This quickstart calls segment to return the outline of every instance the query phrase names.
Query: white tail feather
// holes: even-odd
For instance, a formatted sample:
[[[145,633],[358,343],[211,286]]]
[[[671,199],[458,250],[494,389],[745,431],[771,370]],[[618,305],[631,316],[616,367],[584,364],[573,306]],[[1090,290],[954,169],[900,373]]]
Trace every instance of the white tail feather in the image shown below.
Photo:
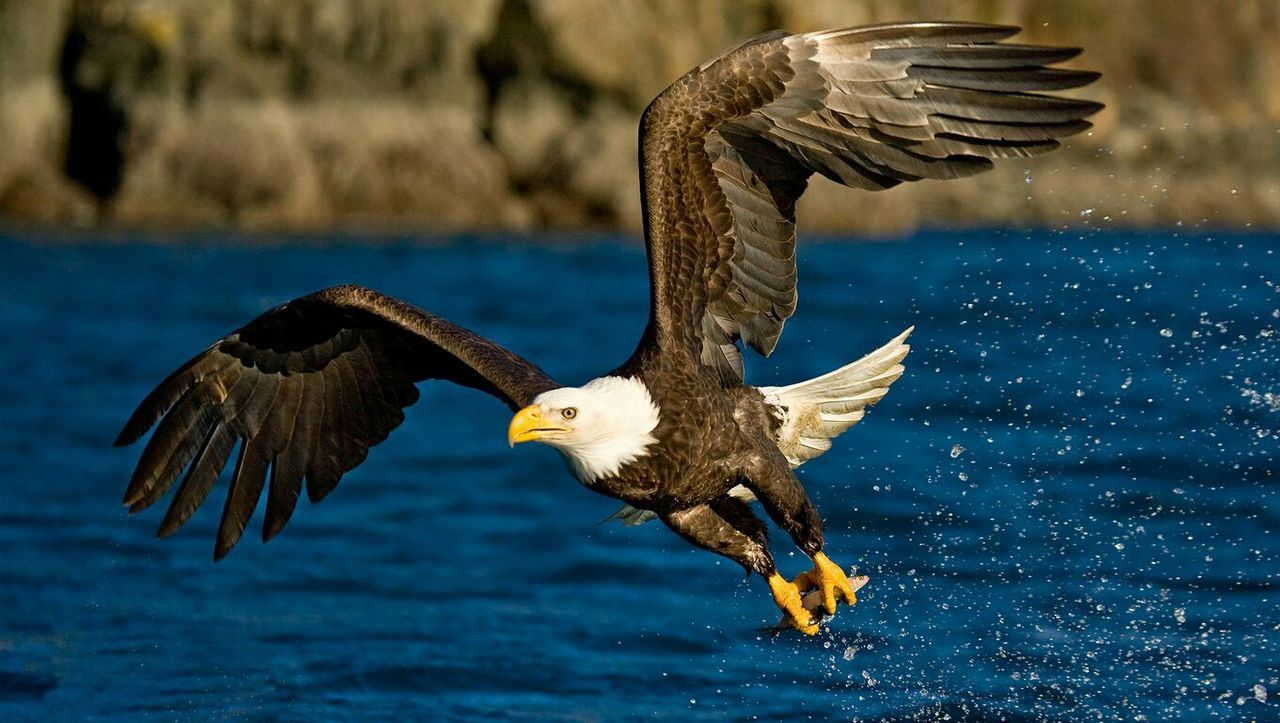
[[[832,448],[831,440],[862,419],[866,408],[878,402],[887,392],[890,385],[900,377],[905,369],[901,363],[911,348],[904,341],[915,327],[911,327],[883,346],[855,362],[821,376],[785,387],[760,387],[760,391],[779,413],[783,421],[778,433],[778,445],[794,468]]]

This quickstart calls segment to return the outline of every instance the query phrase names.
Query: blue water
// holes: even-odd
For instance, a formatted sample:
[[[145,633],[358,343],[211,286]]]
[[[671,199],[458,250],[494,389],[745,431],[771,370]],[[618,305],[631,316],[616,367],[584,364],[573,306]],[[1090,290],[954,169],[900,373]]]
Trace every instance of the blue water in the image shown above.
[[[11,233],[0,245],[0,709],[5,720],[95,717],[314,719],[423,718],[909,720],[1280,719],[1280,332],[1280,239],[1276,235],[992,232],[922,235],[903,242],[802,244],[800,306],[772,360],[748,359],[750,381],[775,384],[813,376],[861,355],[914,323],[907,373],[867,418],[800,475],[825,516],[829,554],[873,580],[818,638],[759,633],[778,616],[765,587],[729,562],[690,548],[660,526],[597,525],[616,505],[577,486],[549,448],[505,446],[506,409],[483,394],[432,384],[401,427],[320,506],[302,505],[283,535],[264,547],[254,529],[223,563],[210,562],[221,492],[175,537],[158,542],[159,506],[132,518],[117,504],[140,449],[112,450],[110,441],[134,405],[163,375],[214,339],[277,302],[338,282],[370,284],[494,337],[570,384],[583,381],[626,358],[644,321],[647,283],[642,250],[629,240],[496,238],[259,247],[194,239],[170,246],[117,237],[109,248]],[[785,573],[806,567],[780,534],[773,545]]]

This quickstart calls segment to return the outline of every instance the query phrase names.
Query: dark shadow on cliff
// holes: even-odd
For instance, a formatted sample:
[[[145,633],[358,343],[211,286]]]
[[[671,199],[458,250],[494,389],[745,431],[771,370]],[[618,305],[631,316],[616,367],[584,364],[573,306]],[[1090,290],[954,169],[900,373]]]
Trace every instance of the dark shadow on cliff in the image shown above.
[[[124,157],[122,143],[128,127],[128,120],[124,108],[113,98],[111,81],[104,79],[97,87],[80,84],[77,71],[89,48],[89,39],[80,27],[72,27],[63,49],[60,64],[61,87],[69,105],[69,129],[64,172],[71,178],[86,188],[101,202],[107,202],[118,191],[122,181]]]

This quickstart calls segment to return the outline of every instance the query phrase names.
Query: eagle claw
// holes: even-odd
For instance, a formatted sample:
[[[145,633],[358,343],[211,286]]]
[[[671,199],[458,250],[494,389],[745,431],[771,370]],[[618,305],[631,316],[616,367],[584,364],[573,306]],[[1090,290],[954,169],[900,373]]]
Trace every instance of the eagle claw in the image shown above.
[[[818,631],[818,626],[813,616],[804,606],[802,602],[799,588],[775,572],[768,580],[775,602],[784,614],[784,622],[808,635],[815,635]]]
[[[814,568],[797,576],[791,585],[801,592],[816,589],[821,593],[823,606],[827,615],[835,615],[838,597],[851,606],[857,603],[855,588],[843,569],[820,552],[813,556]]]

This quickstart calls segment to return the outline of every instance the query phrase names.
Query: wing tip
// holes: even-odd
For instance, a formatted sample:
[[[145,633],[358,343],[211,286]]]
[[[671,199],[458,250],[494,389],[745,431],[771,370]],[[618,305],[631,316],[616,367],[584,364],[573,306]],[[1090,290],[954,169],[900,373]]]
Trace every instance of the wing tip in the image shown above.
[[[122,499],[121,504],[129,508],[130,514],[143,508],[136,508],[142,501],[146,497],[149,487],[146,483],[146,478],[142,474],[140,467],[134,474],[128,486]]]
[[[175,523],[166,516],[157,529],[156,534],[156,539],[165,539],[173,535],[184,523],[181,522]]]
[[[262,528],[262,541],[264,544],[269,542],[277,536],[284,528],[287,523],[288,517],[278,520],[268,519],[264,521]]]
[[[237,544],[241,536],[243,529],[239,532],[235,532],[224,524],[219,530],[214,547],[212,560],[216,563],[225,558]]]
[[[1102,77],[1101,71],[1087,70],[1071,70],[1070,75],[1071,81],[1076,84],[1069,87],[1082,87],[1090,84],[1096,81]]]
[[[1078,120],[1084,121],[1083,119],[1093,115],[1106,108],[1105,103],[1097,101],[1074,98],[1067,99],[1059,98],[1061,100],[1070,100],[1074,109],[1080,112]],[[1092,127],[1092,123],[1080,130],[1087,130],[1087,127]]]
[[[137,441],[155,424],[156,418],[144,422],[144,408],[140,408],[132,414],[116,437],[112,444],[114,448],[126,447]]]
[[[170,504],[156,531],[156,535],[157,539],[164,539],[169,537],[178,531],[186,522],[190,515],[182,515],[178,508],[179,500],[175,498]],[[178,494],[179,499],[183,495],[181,489]]]

